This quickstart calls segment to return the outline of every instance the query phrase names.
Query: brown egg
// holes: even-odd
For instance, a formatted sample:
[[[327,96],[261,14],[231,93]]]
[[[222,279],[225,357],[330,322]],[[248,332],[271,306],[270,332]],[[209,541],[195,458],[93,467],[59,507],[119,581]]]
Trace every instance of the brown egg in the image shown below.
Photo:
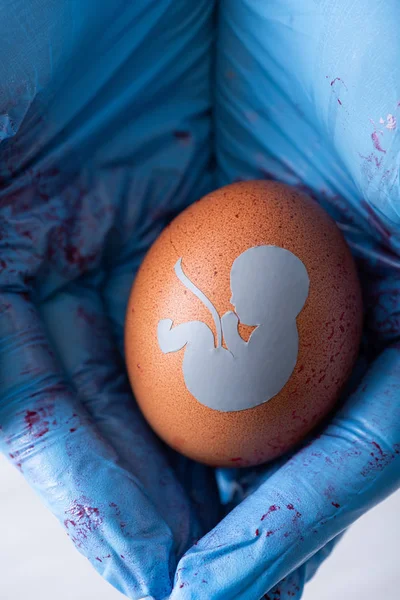
[[[245,466],[259,464],[278,457],[300,442],[333,407],[350,373],[357,355],[362,327],[362,304],[360,288],[353,259],[341,233],[332,219],[312,199],[290,187],[274,182],[253,181],[229,185],[208,195],[182,212],[161,234],[147,254],[136,277],[127,309],[125,340],[127,368],[136,399],[146,419],[161,438],[184,455],[214,466]]]

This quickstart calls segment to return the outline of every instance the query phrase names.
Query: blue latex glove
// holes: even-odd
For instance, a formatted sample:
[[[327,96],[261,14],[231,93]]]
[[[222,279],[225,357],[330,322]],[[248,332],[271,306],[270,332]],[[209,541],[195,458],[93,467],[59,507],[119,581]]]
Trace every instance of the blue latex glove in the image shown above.
[[[77,547],[110,582],[131,598],[216,599],[300,598],[304,583],[329,553],[340,531],[399,486],[400,410],[396,395],[400,383],[399,324],[399,143],[396,121],[400,99],[399,58],[396,27],[400,11],[396,0],[389,0],[380,11],[372,0],[338,1],[284,0],[266,3],[239,0],[222,2],[217,25],[209,1],[105,2],[31,2],[28,9],[14,0],[1,3],[0,22],[0,86],[0,439],[3,448],[66,528]],[[156,441],[133,404],[123,365],[122,334],[125,307],[132,279],[146,249],[173,215],[212,188],[238,178],[271,177],[310,189],[337,220],[358,259],[365,289],[366,315],[365,342],[356,379],[364,378],[320,435],[291,457],[251,471],[217,471],[220,492],[229,514],[194,546],[193,541],[211,529],[221,516],[213,471],[175,455]],[[213,36],[218,31],[216,78],[212,78]],[[212,140],[210,107],[214,101],[216,138]],[[215,179],[211,159],[214,146],[218,159]]]

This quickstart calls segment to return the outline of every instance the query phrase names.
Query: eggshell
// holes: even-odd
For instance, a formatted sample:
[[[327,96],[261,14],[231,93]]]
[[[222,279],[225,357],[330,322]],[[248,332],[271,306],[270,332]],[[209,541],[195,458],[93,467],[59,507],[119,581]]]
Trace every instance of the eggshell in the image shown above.
[[[127,369],[136,399],[146,419],[161,438],[176,450],[196,460],[215,466],[249,466],[272,460],[299,443],[333,407],[353,367],[358,351],[362,328],[362,304],[360,286],[351,253],[338,227],[322,208],[306,195],[277,182],[253,181],[232,184],[213,192],[185,210],[162,232],[145,257],[134,282],[127,310],[125,340]],[[214,305],[220,315],[232,310],[230,282],[231,267],[236,258],[247,249],[262,245],[274,245],[289,250],[305,264],[309,278],[309,293],[304,306],[297,317],[299,344],[296,366],[285,386],[270,400],[252,408],[230,412],[214,410],[199,402],[186,388],[182,366],[185,349],[165,354],[161,351],[157,336],[158,322],[166,318],[172,319],[174,326],[194,320],[205,322],[216,335],[213,319],[204,304],[181,283],[173,268],[180,257],[187,275]],[[238,325],[242,338],[248,340],[253,327]]]

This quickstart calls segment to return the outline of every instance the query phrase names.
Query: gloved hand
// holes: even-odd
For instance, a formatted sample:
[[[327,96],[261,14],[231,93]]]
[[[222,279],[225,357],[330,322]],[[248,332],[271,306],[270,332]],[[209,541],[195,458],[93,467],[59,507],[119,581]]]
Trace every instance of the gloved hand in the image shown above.
[[[125,307],[134,275],[145,251],[172,216],[213,187],[211,161],[211,48],[213,37],[213,8],[208,0],[191,4],[184,1],[46,1],[22,3],[12,0],[0,4],[0,445],[63,525],[74,544],[112,584],[131,598],[166,598],[171,591],[177,560],[192,543],[220,519],[220,508],[213,471],[168,452],[149,429],[135,405],[125,371],[122,348]]]
[[[396,122],[400,92],[396,24],[400,9],[392,0],[379,13],[372,1],[329,1],[221,2],[216,26],[211,2],[160,1],[142,2],[33,3],[27,10],[13,0],[1,8],[7,19],[0,19],[2,59],[0,67],[0,437],[3,448],[66,528],[77,547],[110,582],[131,598],[216,599],[300,598],[304,583],[331,549],[338,535],[355,519],[399,486],[400,412],[396,394],[400,381],[398,297],[400,259],[398,166],[400,153]],[[271,177],[309,189],[335,217],[358,259],[364,284],[366,312],[365,342],[355,380],[364,377],[331,421],[302,449],[270,466],[244,471],[216,471],[226,517],[194,546],[193,541],[211,529],[222,516],[212,471],[174,454],[156,441],[133,404],[122,361],[122,334],[125,306],[134,274],[148,246],[171,217],[208,190],[238,178]],[[212,69],[214,28],[218,30],[216,74]],[[215,105],[215,142],[211,137],[211,105]],[[216,146],[217,177],[210,159]]]

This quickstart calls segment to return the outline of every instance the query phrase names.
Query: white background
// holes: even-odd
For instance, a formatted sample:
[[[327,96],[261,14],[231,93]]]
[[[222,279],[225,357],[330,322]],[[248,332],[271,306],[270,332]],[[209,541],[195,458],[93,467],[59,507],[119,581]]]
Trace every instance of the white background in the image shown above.
[[[77,552],[61,527],[26,484],[19,472],[0,455],[0,530],[1,534],[0,553],[1,574],[0,579],[0,600],[122,600],[123,596],[117,592],[94,571],[86,559]],[[397,549],[400,538],[400,490],[359,520],[345,536],[307,587],[302,600],[400,600],[400,554]]]

